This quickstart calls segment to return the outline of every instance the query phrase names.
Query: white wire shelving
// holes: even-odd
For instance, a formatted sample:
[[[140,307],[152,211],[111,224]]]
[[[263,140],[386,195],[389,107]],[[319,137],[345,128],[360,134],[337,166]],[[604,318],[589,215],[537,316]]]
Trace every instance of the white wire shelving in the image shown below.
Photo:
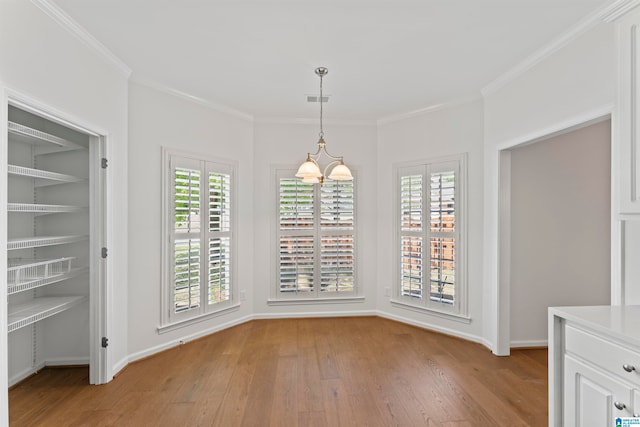
[[[35,154],[37,155],[72,150],[87,150],[83,145],[59,137],[24,125],[9,121],[8,124],[9,135],[11,140],[40,146],[38,150]]]
[[[8,307],[8,332],[12,332],[16,330],[70,309],[84,301],[87,298],[83,296],[57,296],[53,297],[43,297],[35,298],[29,302],[18,304],[10,304]]]
[[[70,175],[64,174],[38,169],[31,168],[17,165],[9,164],[8,167],[8,171],[9,175],[32,178],[37,179],[36,187],[42,187],[52,185],[87,181],[86,179]]]
[[[8,203],[7,208],[8,212],[17,212],[41,214],[68,213],[79,212],[86,211],[86,207],[67,205],[36,204],[30,203]]]
[[[17,238],[8,239],[8,250],[27,249],[39,247],[58,245],[73,243],[83,241],[88,239],[88,235],[68,235],[64,236],[40,236]]]
[[[8,294],[10,295],[60,282],[72,278],[89,271],[88,267],[72,268],[71,264],[75,257],[63,257],[59,258],[42,260],[16,258],[8,260],[7,278],[8,288]]]

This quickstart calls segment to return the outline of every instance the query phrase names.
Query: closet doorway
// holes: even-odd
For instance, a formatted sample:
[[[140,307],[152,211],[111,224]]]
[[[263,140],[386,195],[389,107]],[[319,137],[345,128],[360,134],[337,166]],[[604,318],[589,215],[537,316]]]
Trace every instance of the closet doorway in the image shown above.
[[[75,365],[89,365],[89,383],[98,384],[107,381],[107,342],[101,338],[106,335],[106,214],[106,184],[105,137],[49,112],[46,108],[36,107],[16,99],[9,99],[7,110],[7,143],[6,149],[7,217],[7,284],[8,382],[12,385],[46,366]]]
[[[504,150],[501,154],[500,289],[508,292],[503,301],[509,301],[508,334],[510,347],[534,347],[547,345],[547,308],[551,306],[609,305],[611,297],[611,120],[607,117]]]

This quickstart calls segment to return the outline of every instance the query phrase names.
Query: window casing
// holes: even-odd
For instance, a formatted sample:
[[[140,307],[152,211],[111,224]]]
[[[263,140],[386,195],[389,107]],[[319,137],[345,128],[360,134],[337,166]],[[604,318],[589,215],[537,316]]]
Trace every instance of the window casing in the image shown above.
[[[357,294],[356,267],[355,181],[340,181],[326,180],[322,186],[304,183],[299,179],[294,177],[295,169],[276,169],[276,196],[275,257],[276,273],[275,298],[280,300],[339,298],[351,297]]]
[[[462,155],[431,161],[418,162],[394,166],[397,194],[395,207],[396,215],[396,274],[394,299],[402,304],[463,317],[467,316],[467,303],[465,247],[465,179],[466,156]]]
[[[235,164],[228,162],[187,153],[164,150],[163,239],[163,282],[162,325],[170,325],[205,316],[228,308],[236,302],[235,275],[235,231]]]

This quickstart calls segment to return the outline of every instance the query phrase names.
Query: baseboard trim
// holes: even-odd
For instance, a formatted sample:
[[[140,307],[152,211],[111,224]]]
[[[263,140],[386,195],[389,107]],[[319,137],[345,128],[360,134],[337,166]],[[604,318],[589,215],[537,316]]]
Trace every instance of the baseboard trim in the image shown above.
[[[127,359],[127,364],[133,362],[143,359],[165,350],[184,344],[189,341],[206,336],[207,335],[253,320],[254,316],[249,315],[233,320],[187,335],[177,338],[165,343],[129,355]],[[125,364],[120,370],[125,368]]]
[[[544,348],[548,347],[548,340],[517,340],[515,341],[511,341],[510,346],[513,349],[540,348]]]
[[[419,321],[401,316],[382,311],[378,311],[378,316],[410,325],[415,326],[459,338],[469,341],[481,344],[486,347],[490,348],[484,339],[475,335],[461,332],[427,322]]]

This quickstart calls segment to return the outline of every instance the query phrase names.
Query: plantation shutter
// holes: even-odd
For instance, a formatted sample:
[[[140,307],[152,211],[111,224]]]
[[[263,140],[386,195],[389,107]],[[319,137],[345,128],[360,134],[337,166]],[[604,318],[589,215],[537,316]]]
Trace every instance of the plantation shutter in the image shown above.
[[[231,226],[230,222],[231,216],[231,177],[229,173],[219,173],[212,170],[213,165],[208,165],[208,215],[209,219],[208,254],[208,304],[214,304],[230,300],[230,273],[231,267],[230,262],[231,246],[230,248]]]
[[[304,183],[299,179],[292,177],[295,171],[280,169],[277,173],[278,199],[278,225],[277,229],[278,255],[278,291],[280,295],[294,297],[298,295],[305,297],[331,297],[355,292],[355,205],[353,181],[335,181],[327,179],[322,186]]]
[[[170,158],[171,180],[171,211],[170,215],[171,229],[170,238],[172,251],[171,255],[171,294],[172,308],[169,318],[175,320],[205,313],[220,304],[231,300],[232,200],[232,166],[188,158],[174,156]]]
[[[457,198],[459,167],[459,162],[443,162],[402,168],[398,169],[398,195],[399,217],[398,224],[400,251],[399,263],[400,283],[399,296],[420,301],[424,306],[450,310],[456,305],[456,257],[459,235]]]
[[[424,168],[418,168],[414,170],[406,170],[399,176],[400,187],[399,191],[400,219],[400,262],[401,266],[400,289],[401,295],[421,299],[423,292],[423,238],[422,234],[423,226],[423,189]]]
[[[307,293],[314,291],[315,261],[315,240],[314,236],[315,222],[315,197],[313,184],[304,183],[299,179],[284,176],[279,178],[279,231],[278,235],[279,247],[279,292]]]
[[[320,261],[320,274],[321,292],[349,292],[354,290],[354,202],[353,181],[340,181],[326,180],[321,188],[320,243],[321,252]]]
[[[456,170],[430,172],[430,297],[432,301],[453,304],[455,297],[455,263],[456,231],[456,207],[455,203],[456,181]]]
[[[201,186],[201,172],[198,164],[192,164],[191,167],[176,167],[173,174],[174,204],[174,303],[174,312],[180,312],[200,307],[200,295],[201,243],[200,232],[201,196],[200,192]]]

